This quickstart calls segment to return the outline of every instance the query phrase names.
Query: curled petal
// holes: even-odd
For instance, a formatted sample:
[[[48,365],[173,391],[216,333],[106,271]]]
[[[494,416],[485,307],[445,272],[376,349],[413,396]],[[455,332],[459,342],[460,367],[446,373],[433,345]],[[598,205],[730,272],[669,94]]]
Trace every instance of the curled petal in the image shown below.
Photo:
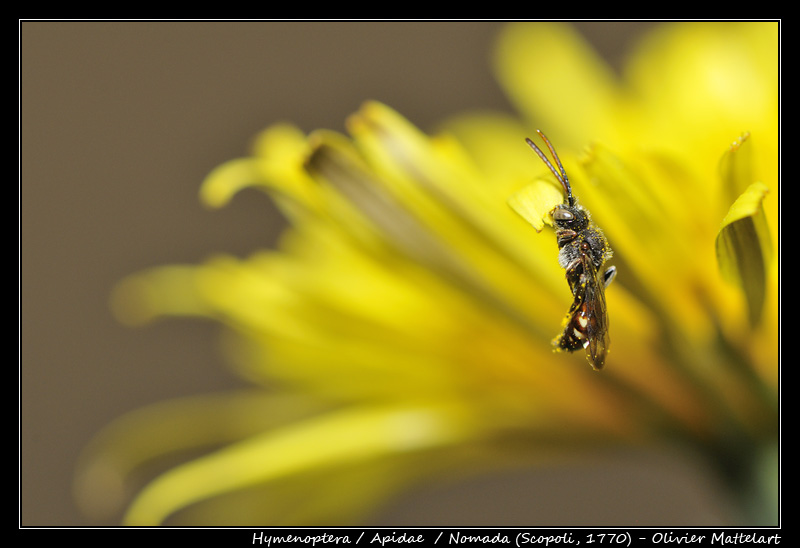
[[[724,219],[716,240],[716,250],[719,267],[723,278],[737,285],[745,295],[751,324],[756,324],[760,320],[766,292],[766,274],[771,254],[771,241],[762,203],[769,189],[763,183],[757,182],[750,185],[747,189],[734,203]]]
[[[210,208],[218,208],[227,204],[234,195],[244,188],[255,185],[258,180],[257,160],[251,158],[242,158],[226,162],[213,170],[207,177],[201,188],[201,201]]]
[[[302,213],[317,211],[320,206],[315,186],[303,169],[304,162],[309,152],[309,147],[306,136],[296,127],[285,124],[277,124],[262,132],[256,139],[253,147],[254,153],[252,157],[232,160],[223,164],[212,171],[202,183],[200,194],[202,202],[209,207],[215,208],[225,206],[236,193],[246,188],[258,188],[268,193],[285,214],[294,219]]]
[[[755,178],[754,171],[752,146],[749,133],[745,132],[730,145],[720,161],[719,169],[722,187],[721,191],[725,206],[735,201],[747,188]]]

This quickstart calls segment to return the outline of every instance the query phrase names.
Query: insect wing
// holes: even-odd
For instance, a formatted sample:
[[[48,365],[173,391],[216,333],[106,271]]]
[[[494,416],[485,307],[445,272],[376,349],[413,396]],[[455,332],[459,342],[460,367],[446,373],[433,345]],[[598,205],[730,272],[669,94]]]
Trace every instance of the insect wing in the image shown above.
[[[594,369],[599,370],[603,368],[609,343],[608,324],[604,289],[605,285],[599,278],[596,268],[589,253],[582,253],[580,258],[567,272],[567,280],[572,290],[574,299],[566,318],[563,334],[554,341],[557,348],[571,352],[582,348],[586,350],[587,358]]]
[[[584,305],[588,316],[587,335],[589,343],[586,347],[587,358],[594,369],[600,370],[604,365],[609,343],[608,320],[605,297],[605,283],[601,280],[591,258],[585,256],[584,261],[585,268],[590,274],[591,281],[586,284],[586,297]]]

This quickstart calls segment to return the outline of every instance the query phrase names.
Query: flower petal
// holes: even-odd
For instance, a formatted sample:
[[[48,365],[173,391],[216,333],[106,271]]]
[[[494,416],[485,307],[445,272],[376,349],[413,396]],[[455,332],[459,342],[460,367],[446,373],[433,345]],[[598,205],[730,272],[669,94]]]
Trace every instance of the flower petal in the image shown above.
[[[718,143],[734,132],[750,131],[766,140],[777,135],[779,88],[779,22],[687,22],[659,26],[645,37],[627,65],[625,74],[639,100],[640,113],[637,133],[647,146],[654,143],[681,148],[687,159],[703,160],[702,152],[712,143]],[[703,128],[703,131],[687,131],[687,128]]]
[[[766,288],[766,274],[771,255],[771,240],[762,203],[769,190],[763,183],[757,182],[750,185],[734,203],[724,219],[716,240],[716,249],[719,268],[723,278],[739,286],[746,298],[750,322],[754,325],[759,322],[764,304]]]
[[[386,408],[355,408],[308,420],[249,439],[169,471],[144,489],[131,507],[125,521],[129,525],[158,525],[173,513],[185,507],[218,495],[300,473],[347,462],[358,462],[396,453],[447,445],[464,438],[467,432],[453,409],[430,407],[413,408],[390,407]]]
[[[254,157],[232,160],[223,164],[212,171],[202,183],[200,194],[202,202],[209,207],[222,207],[238,192],[249,187],[259,188],[269,193],[281,210],[291,218],[295,218],[303,212],[319,210],[319,206],[316,186],[303,169],[304,162],[309,152],[309,146],[305,135],[296,127],[286,124],[276,124],[261,133],[256,139],[253,147]]]
[[[171,455],[203,450],[246,438],[266,429],[303,419],[316,413],[323,407],[318,401],[314,402],[308,396],[270,394],[259,390],[196,396],[162,402],[128,413],[112,423],[94,438],[80,459],[74,486],[76,498],[81,507],[88,515],[98,519],[104,519],[118,512],[127,502],[128,493],[136,473],[147,467],[155,465]]]
[[[604,136],[607,142],[616,142],[615,136],[610,134],[618,125],[620,91],[613,72],[585,40],[570,25],[548,22],[509,25],[501,35],[496,54],[496,63],[499,79],[519,110],[542,127],[561,150],[581,147],[587,140],[587,136]]]
[[[722,187],[721,191],[725,206],[735,201],[755,179],[753,161],[753,152],[749,133],[746,132],[733,142],[720,160],[719,168]]]
[[[508,201],[510,207],[531,224],[537,232],[541,231],[545,224],[552,225],[552,210],[564,201],[562,190],[548,181],[540,180],[522,189],[510,197]]]
[[[256,184],[259,179],[256,159],[250,158],[241,158],[226,162],[213,170],[206,178],[201,187],[200,196],[203,203],[209,207],[216,208],[226,205],[235,194],[244,188]]]
[[[111,297],[111,307],[118,320],[129,325],[141,325],[149,322],[159,316],[173,315],[178,316],[212,316],[212,311],[206,302],[198,297],[198,267],[185,265],[171,265],[162,267],[157,267],[126,277],[114,288]]]

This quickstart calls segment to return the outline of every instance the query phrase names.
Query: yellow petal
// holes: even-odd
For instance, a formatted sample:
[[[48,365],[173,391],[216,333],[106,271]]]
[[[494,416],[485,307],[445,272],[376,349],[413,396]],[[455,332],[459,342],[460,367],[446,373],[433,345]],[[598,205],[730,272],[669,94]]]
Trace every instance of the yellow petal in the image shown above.
[[[747,189],[734,203],[724,219],[716,240],[716,250],[719,267],[723,278],[739,286],[746,297],[751,324],[756,324],[760,319],[764,303],[766,286],[766,273],[771,255],[771,240],[762,203],[768,191],[768,187],[759,181],[750,185]]]
[[[261,133],[255,140],[253,157],[233,160],[225,163],[213,170],[202,183],[200,194],[202,202],[209,207],[220,207],[226,205],[236,193],[246,188],[254,187],[268,192],[283,212],[292,217],[303,211],[315,211],[319,208],[318,198],[315,191],[316,187],[302,168],[309,151],[309,146],[305,135],[296,127],[285,124],[276,124]]]
[[[535,119],[561,150],[580,147],[589,139],[602,135],[607,142],[616,142],[615,136],[610,134],[618,126],[619,90],[613,72],[572,26],[556,23],[528,23],[509,25],[500,36],[496,57],[496,65],[499,79],[519,109],[531,119]]]
[[[532,225],[537,232],[541,231],[546,223],[552,227],[552,212],[555,207],[564,202],[562,190],[548,181],[540,180],[522,189],[511,196],[508,201],[510,207]]]
[[[456,414],[446,408],[390,408],[381,409],[352,409],[326,415],[267,433],[228,447],[220,451],[176,468],[157,479],[141,493],[131,507],[125,521],[129,525],[157,525],[179,509],[211,497],[292,475],[334,465],[379,457],[384,455],[450,444],[464,436],[465,432]]]
[[[523,186],[530,184],[532,176],[541,173],[547,173],[547,168],[525,143],[524,139],[532,133],[521,121],[506,114],[494,113],[466,113],[449,120],[444,125],[445,131],[455,136],[466,151],[479,173],[483,185],[496,190],[500,195],[508,196]]]
[[[259,180],[256,160],[252,158],[242,158],[226,162],[213,170],[207,177],[201,187],[200,196],[203,203],[209,207],[216,208],[226,205],[235,194],[244,188],[255,184]]]
[[[458,189],[453,164],[440,157],[439,141],[430,141],[387,108],[371,102],[349,123],[359,149],[325,133],[318,133],[320,142],[308,161],[309,171],[316,179],[337,190],[360,214],[349,216],[367,220],[374,233],[381,234],[394,249],[448,280],[453,285],[524,327],[538,333],[534,319],[520,311],[518,288],[530,282],[530,277],[518,265],[526,259],[517,260],[524,252],[519,241],[510,241],[510,231],[500,229],[499,222],[503,220],[516,221],[505,203],[506,199],[480,201],[478,185],[471,186],[468,180],[461,179],[463,188]],[[376,140],[380,140],[390,152],[378,154]],[[558,279],[555,275],[545,282],[555,286]],[[497,216],[490,215],[491,208],[500,207]],[[444,151],[453,152],[449,145]]]
[[[180,265],[173,265],[153,268],[127,277],[114,288],[111,298],[111,307],[118,320],[129,325],[143,325],[162,315],[203,316],[211,316],[211,311],[206,302],[199,298],[197,286],[199,268],[194,266]]]
[[[779,22],[687,22],[676,24],[663,24],[647,35],[626,66],[625,75],[635,92],[640,108],[637,130],[641,145],[647,146],[656,143],[673,148],[686,158],[701,162],[710,144],[722,142],[730,135],[746,130],[766,140],[768,135],[777,135],[779,111]],[[702,131],[687,131],[688,128],[702,128]]]
[[[264,430],[307,417],[319,412],[322,406],[318,402],[312,403],[308,397],[291,394],[279,395],[254,390],[231,393],[195,396],[158,403],[132,412],[116,420],[93,439],[80,459],[74,487],[76,499],[81,507],[88,515],[98,519],[104,519],[117,513],[127,501],[128,493],[136,473],[161,461],[168,455],[183,454],[246,438]]]
[[[735,201],[754,179],[753,152],[748,133],[744,133],[741,137],[734,141],[721,159],[719,167],[722,186],[722,195],[726,205]]]

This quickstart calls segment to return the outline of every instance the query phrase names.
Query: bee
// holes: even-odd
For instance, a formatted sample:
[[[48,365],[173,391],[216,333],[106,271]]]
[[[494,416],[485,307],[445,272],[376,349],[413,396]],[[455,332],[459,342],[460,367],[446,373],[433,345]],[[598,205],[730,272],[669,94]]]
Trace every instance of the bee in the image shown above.
[[[567,281],[573,296],[573,301],[563,322],[563,332],[551,341],[555,350],[572,352],[584,348],[590,365],[597,371],[603,368],[609,346],[609,323],[606,306],[605,291],[616,275],[616,267],[611,266],[602,273],[605,262],[610,259],[613,253],[604,234],[592,221],[589,212],[578,204],[562,164],[553,146],[543,133],[537,130],[555,160],[558,170],[537,145],[528,137],[526,141],[548,167],[565,191],[565,202],[555,207],[552,212],[559,251],[558,259],[561,267],[565,269]]]

